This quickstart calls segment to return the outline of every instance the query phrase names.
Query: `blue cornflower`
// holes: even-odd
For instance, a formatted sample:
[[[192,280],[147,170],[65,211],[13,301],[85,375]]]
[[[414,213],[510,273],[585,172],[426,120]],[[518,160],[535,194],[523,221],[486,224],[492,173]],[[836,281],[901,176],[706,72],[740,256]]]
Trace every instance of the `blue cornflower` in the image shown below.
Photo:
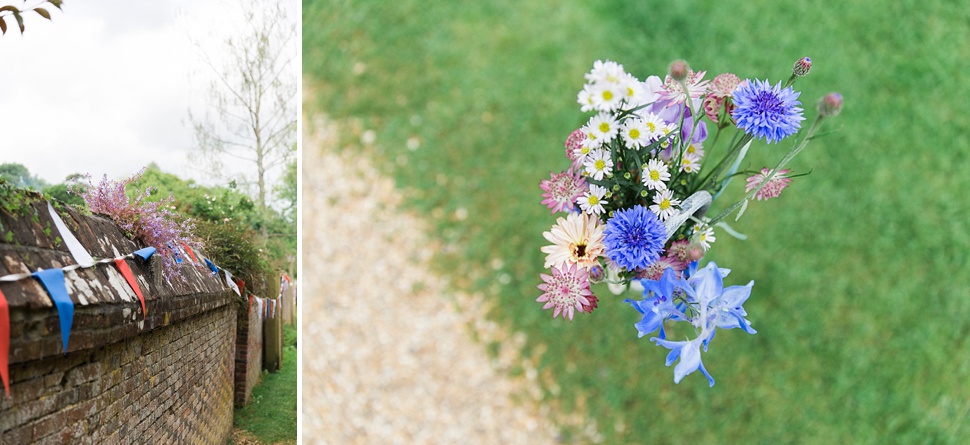
[[[804,120],[800,101],[796,100],[801,95],[790,87],[782,89],[780,82],[773,87],[767,80],[763,81],[756,79],[742,84],[734,91],[732,100],[736,108],[731,112],[738,128],[759,139],[764,139],[770,143],[777,142],[796,133],[799,129],[801,121]]]
[[[613,217],[607,222],[603,240],[607,255],[614,263],[631,271],[643,268],[657,261],[666,241],[666,230],[663,224],[655,214],[645,207],[637,205],[631,208],[615,211]]]

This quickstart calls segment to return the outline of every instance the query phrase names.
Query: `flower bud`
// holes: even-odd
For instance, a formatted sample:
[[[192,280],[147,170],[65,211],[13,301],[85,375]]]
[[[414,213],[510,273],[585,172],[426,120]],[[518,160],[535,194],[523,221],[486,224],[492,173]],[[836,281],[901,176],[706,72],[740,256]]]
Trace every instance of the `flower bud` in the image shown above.
[[[812,64],[812,60],[808,57],[804,57],[795,62],[793,69],[793,75],[800,77],[804,76],[808,74],[811,68]]]
[[[668,74],[674,81],[681,82],[686,80],[689,74],[690,68],[686,61],[679,59],[674,61],[670,65]]]
[[[817,108],[819,115],[825,117],[838,115],[841,111],[843,100],[842,95],[836,92],[832,92],[824,96],[818,101]]]
[[[691,243],[687,250],[687,254],[688,258],[692,261],[698,261],[703,258],[705,252],[703,247],[698,244]]]

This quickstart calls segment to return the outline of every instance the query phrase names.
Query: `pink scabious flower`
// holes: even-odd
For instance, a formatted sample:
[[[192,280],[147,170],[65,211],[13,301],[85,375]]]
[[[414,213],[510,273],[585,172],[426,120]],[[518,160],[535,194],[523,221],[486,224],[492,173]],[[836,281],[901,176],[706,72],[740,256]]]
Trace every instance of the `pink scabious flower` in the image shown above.
[[[702,102],[702,106],[705,113],[713,122],[719,123],[720,116],[722,108],[727,106],[728,116],[735,106],[730,102],[725,99],[733,96],[733,92],[742,82],[736,75],[729,73],[724,73],[715,77],[709,86],[709,93]]]
[[[587,189],[586,181],[578,173],[574,173],[572,168],[558,174],[550,173],[551,179],[540,181],[540,187],[544,191],[542,204],[546,204],[553,214],[560,212],[571,212],[575,207],[575,202]]]
[[[643,279],[660,280],[664,272],[668,268],[670,268],[679,274],[682,271],[686,269],[687,263],[678,260],[670,256],[659,257],[657,261],[646,267],[637,271],[637,279]]]
[[[567,157],[575,164],[577,160],[580,156],[576,155],[582,146],[582,142],[587,138],[584,132],[581,128],[573,131],[567,138],[564,145]]]
[[[554,308],[553,319],[562,314],[563,318],[568,318],[572,320],[576,311],[585,312],[587,307],[596,308],[596,301],[591,301],[592,294],[587,269],[574,264],[563,264],[551,268],[551,275],[539,274],[544,283],[537,286],[544,293],[535,301],[545,303],[543,309]]]
[[[665,80],[664,85],[664,89],[660,99],[670,101],[670,105],[684,103],[688,94],[693,99],[698,99],[706,93],[709,82],[708,80],[702,80],[707,71],[694,72],[693,70],[689,70],[685,83],[688,91],[686,95],[681,85],[668,75]]]
[[[730,73],[722,73],[713,79],[710,84],[710,94],[719,97],[731,97],[734,90],[743,81],[735,75]]]
[[[684,269],[691,260],[689,251],[690,247],[690,241],[685,239],[686,240],[675,241],[668,247],[666,256],[684,264]]]
[[[758,200],[765,200],[778,197],[783,189],[793,180],[785,176],[790,170],[786,169],[782,169],[772,176],[771,178],[755,195]],[[772,170],[764,167],[761,172],[752,176],[747,179],[746,192],[750,192],[760,186],[771,174]]]

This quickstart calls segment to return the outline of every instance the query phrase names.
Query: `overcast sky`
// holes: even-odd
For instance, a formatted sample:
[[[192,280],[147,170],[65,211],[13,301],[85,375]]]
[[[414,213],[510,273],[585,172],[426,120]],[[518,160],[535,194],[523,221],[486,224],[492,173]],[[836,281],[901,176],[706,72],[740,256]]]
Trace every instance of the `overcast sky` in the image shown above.
[[[0,38],[0,163],[13,162],[24,164],[31,173],[50,183],[60,183],[71,173],[90,173],[96,181],[104,174],[114,179],[126,177],[153,161],[166,171],[209,184],[205,170],[190,162],[188,154],[194,145],[193,132],[186,120],[189,107],[203,115],[205,103],[200,100],[211,71],[201,60],[198,49],[191,43],[190,36],[213,48],[238,29],[229,3],[215,0],[65,0],[62,12],[51,7],[52,22],[32,13],[25,15],[26,33],[22,36],[10,20],[6,35]],[[293,22],[299,21],[299,5],[296,0],[283,0],[291,4]],[[294,75],[299,75],[299,60],[294,61]]]

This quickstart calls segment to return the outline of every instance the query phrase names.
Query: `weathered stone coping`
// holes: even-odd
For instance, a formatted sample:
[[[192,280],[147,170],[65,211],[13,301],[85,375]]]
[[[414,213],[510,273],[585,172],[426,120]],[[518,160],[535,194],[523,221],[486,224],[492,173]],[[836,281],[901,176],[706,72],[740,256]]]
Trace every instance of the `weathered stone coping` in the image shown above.
[[[46,290],[33,278],[0,283],[0,287],[10,305],[10,365],[73,351],[100,347],[226,305],[239,298],[226,286],[222,275],[215,275],[202,264],[195,266],[183,263],[184,282],[165,282],[161,275],[160,262],[155,256],[146,262],[138,258],[126,260],[145,298],[147,316],[143,316],[139,299],[114,264],[99,264],[93,267],[65,272],[65,285],[76,307],[68,351],[62,351],[58,315]],[[34,194],[30,194],[32,202],[18,211],[17,216],[0,209],[0,275],[30,272],[75,264],[65,244],[57,239],[58,234],[47,209],[47,203]],[[97,215],[85,215],[70,206],[60,206],[58,213],[80,242],[95,259],[121,257],[144,247],[130,239],[108,218]],[[202,262],[202,252],[195,252]]]

